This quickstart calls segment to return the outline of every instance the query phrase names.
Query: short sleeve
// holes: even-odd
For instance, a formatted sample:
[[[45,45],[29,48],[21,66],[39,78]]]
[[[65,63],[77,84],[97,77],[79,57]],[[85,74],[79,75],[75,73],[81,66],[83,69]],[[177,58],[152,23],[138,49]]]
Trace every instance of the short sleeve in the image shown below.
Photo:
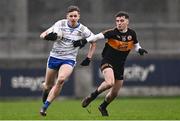
[[[137,36],[135,31],[132,32],[133,36],[134,44],[138,43]]]
[[[53,32],[58,33],[60,33],[58,32],[62,30],[60,30],[61,28],[61,21],[56,22],[53,26]]]
[[[83,34],[85,38],[87,38],[94,35],[88,28],[84,26]]]
[[[106,30],[102,32],[105,38],[109,39],[110,38],[113,36],[113,29],[108,29],[110,30]]]

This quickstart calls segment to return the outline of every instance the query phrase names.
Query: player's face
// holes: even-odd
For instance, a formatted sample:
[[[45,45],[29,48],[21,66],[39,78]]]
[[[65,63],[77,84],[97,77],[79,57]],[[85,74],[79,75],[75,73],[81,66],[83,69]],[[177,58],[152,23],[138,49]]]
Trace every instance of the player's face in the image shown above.
[[[124,17],[126,16],[121,16],[123,17],[116,17],[116,25],[118,29],[118,30],[122,31],[127,29],[128,28],[129,20]]]
[[[80,14],[76,11],[72,11],[74,12],[70,12],[67,14],[67,18],[69,22],[69,24],[73,27],[75,27],[77,25],[79,18],[80,20]]]

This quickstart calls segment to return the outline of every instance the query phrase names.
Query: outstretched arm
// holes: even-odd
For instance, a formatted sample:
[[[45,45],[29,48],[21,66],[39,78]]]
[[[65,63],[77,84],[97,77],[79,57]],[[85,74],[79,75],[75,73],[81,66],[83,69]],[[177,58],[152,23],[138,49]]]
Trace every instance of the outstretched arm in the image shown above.
[[[96,48],[96,43],[95,42],[91,42],[90,45],[89,50],[87,56],[81,63],[82,66],[88,66],[89,65],[91,60]]]
[[[94,42],[100,39],[104,39],[104,35],[101,33],[95,35],[93,36],[88,37],[90,38],[83,39],[77,40],[79,41],[74,41],[73,44],[74,47],[80,47],[80,48],[84,47],[87,42]]]
[[[100,33],[93,36],[91,36],[85,40],[87,40],[87,42],[94,42],[100,39],[104,39],[104,37],[103,33]]]

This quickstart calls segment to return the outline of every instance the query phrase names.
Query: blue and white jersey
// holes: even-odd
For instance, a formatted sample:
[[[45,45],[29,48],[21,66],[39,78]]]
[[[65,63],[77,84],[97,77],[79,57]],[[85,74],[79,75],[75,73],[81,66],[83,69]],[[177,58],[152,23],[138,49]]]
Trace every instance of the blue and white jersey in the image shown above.
[[[80,23],[78,23],[77,27],[73,28],[70,25],[69,27],[68,21],[67,19],[63,19],[56,22],[52,27],[48,29],[49,33],[53,31],[57,33],[58,35],[62,35],[62,37],[58,38],[59,39],[55,41],[52,49],[50,53],[50,56],[61,59],[68,59],[76,61],[76,58],[78,53],[79,47],[73,47],[73,42],[80,39],[85,38],[87,38],[94,35],[88,28]]]

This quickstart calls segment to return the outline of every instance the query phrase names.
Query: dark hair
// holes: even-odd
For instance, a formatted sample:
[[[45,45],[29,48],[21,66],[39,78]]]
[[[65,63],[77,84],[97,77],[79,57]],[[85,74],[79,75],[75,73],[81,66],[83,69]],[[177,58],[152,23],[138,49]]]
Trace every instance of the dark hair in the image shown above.
[[[129,17],[128,13],[123,11],[119,11],[115,16],[117,18],[118,17],[122,17],[123,16],[127,19],[129,19]]]
[[[80,13],[80,10],[78,6],[74,6],[72,5],[68,7],[67,12],[67,13],[71,12],[76,11],[79,13]]]

